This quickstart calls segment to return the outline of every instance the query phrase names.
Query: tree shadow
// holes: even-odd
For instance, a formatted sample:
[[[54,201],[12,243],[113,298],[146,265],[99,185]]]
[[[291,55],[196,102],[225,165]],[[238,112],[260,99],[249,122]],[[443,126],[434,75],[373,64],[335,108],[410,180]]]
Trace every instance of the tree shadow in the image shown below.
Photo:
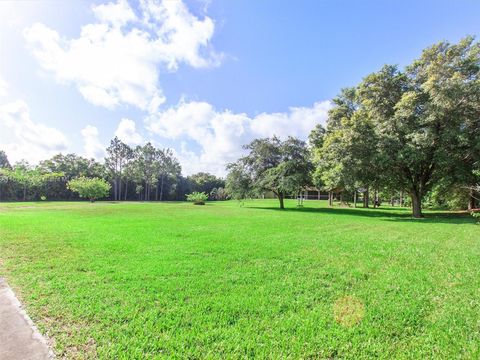
[[[379,208],[375,209],[371,208],[348,208],[342,207],[314,208],[305,207],[293,208],[289,208],[281,209],[277,207],[255,206],[246,206],[244,207],[251,209],[269,210],[283,212],[293,212],[319,214],[331,214],[346,215],[358,217],[377,218],[383,221],[408,222],[415,223],[437,223],[460,224],[475,224],[475,220],[466,212],[449,212],[445,211],[441,212],[434,212],[426,211],[424,214],[425,217],[420,219],[413,218],[411,214],[405,210],[392,208]]]

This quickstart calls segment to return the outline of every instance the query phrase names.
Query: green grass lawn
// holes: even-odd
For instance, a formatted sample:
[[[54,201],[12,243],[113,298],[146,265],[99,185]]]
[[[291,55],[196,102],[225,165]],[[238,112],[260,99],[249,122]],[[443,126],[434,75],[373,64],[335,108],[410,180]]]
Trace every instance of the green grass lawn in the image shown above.
[[[294,201],[287,202],[286,211],[277,210],[277,201],[248,201],[243,208],[235,202],[208,203],[205,207],[186,203],[46,203],[0,204],[0,270],[25,304],[28,312],[41,330],[54,340],[56,354],[70,358],[132,359],[149,358],[372,358],[480,358],[480,229],[468,215],[428,213],[425,220],[412,220],[408,209],[373,209],[327,208],[325,202],[309,201],[304,209],[296,209]]]

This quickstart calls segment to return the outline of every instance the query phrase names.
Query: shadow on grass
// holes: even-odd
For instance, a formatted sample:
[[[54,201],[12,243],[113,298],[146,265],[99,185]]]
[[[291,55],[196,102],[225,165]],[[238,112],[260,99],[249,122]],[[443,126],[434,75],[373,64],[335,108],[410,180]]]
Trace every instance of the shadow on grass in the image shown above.
[[[352,216],[374,218],[378,218],[384,221],[406,222],[417,223],[438,223],[461,224],[475,224],[475,220],[466,212],[427,212],[424,214],[425,218],[417,219],[413,218],[411,214],[407,209],[389,208],[381,208],[375,209],[371,208],[367,209],[363,208],[341,208],[337,207],[325,208],[289,208],[281,209],[277,207],[253,206],[244,206],[252,209],[256,209],[277,211],[284,212],[299,212],[307,213],[348,215]]]

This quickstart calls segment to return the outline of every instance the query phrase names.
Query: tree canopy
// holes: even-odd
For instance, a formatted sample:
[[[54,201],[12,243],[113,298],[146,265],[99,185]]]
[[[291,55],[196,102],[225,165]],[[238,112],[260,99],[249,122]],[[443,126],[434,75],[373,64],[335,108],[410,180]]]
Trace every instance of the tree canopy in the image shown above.
[[[243,147],[249,152],[235,164],[228,165],[231,170],[229,177],[231,186],[236,182],[243,186],[249,185],[252,191],[260,192],[265,191],[272,191],[279,200],[280,208],[284,209],[284,199],[286,195],[294,194],[311,183],[311,175],[312,165],[310,159],[310,154],[305,142],[289,136],[284,142],[275,136],[271,138],[256,139]],[[240,188],[238,195],[247,190]],[[245,176],[249,177],[248,181]]]
[[[480,46],[473,38],[467,38],[456,44],[442,42],[425,50],[420,57],[402,71],[396,66],[386,65],[379,71],[369,75],[355,88],[346,89],[333,101],[334,107],[330,111],[324,143],[315,149],[317,170],[327,187],[341,186],[346,187],[359,186],[381,188],[395,188],[406,191],[411,197],[413,217],[422,217],[422,200],[434,185],[447,178],[456,183],[472,181],[472,177],[464,174],[471,174],[473,165],[479,159],[480,139]]]
[[[111,186],[108,182],[103,179],[99,178],[94,178],[81,177],[70,180],[67,184],[68,188],[72,191],[77,192],[81,198],[86,198],[93,202],[98,199],[104,198],[108,196]]]

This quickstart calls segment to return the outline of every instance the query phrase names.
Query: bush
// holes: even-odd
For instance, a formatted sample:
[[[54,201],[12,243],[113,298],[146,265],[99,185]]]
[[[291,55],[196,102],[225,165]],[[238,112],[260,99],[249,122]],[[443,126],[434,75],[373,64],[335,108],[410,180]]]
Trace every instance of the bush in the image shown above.
[[[471,215],[478,221],[476,222],[480,224],[480,212],[476,211],[472,211],[471,214]]]
[[[208,195],[203,192],[194,192],[190,194],[187,194],[187,201],[193,202],[195,206],[196,205],[205,205],[205,201],[208,199]]]
[[[103,179],[97,178],[92,178],[80,177],[70,180],[67,184],[67,188],[74,192],[77,192],[81,198],[86,198],[93,202],[98,199],[108,196],[111,186],[110,184]]]

